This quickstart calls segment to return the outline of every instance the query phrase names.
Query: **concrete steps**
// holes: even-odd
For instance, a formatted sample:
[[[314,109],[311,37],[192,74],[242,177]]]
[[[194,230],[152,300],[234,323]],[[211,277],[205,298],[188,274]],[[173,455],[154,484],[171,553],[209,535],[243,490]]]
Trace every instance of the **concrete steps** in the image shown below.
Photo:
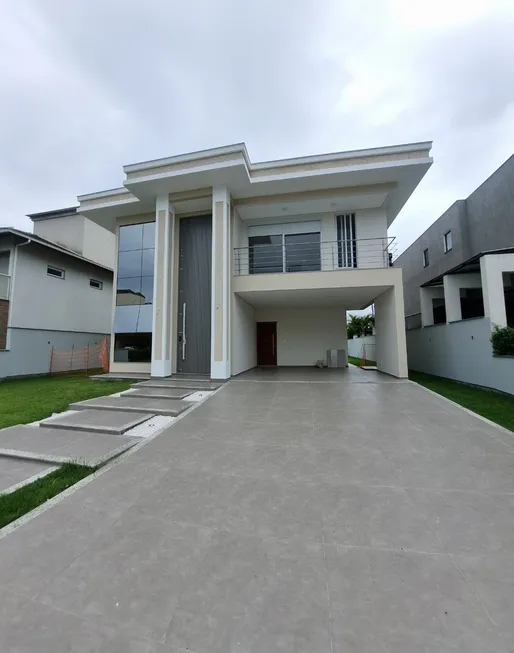
[[[35,461],[52,464],[76,463],[96,467],[103,465],[138,443],[141,439],[127,436],[99,434],[91,431],[57,428],[20,425],[0,430],[0,457]]]
[[[156,387],[152,386],[146,387],[140,387],[136,385],[132,389],[121,394],[122,397],[139,398],[148,398],[174,400],[180,400],[185,398],[192,394],[196,390],[192,389],[186,389],[170,387]]]
[[[0,458],[27,460],[56,465],[71,462],[97,467],[108,462],[136,444],[155,428],[165,428],[178,416],[192,406],[201,398],[201,394],[189,402],[187,398],[196,393],[208,393],[218,388],[222,384],[211,382],[208,378],[188,377],[150,379],[134,384],[131,390],[119,395],[99,397],[71,404],[67,412],[41,421],[39,424],[13,427],[0,430]],[[135,376],[134,381],[142,381]]]
[[[133,398],[131,394],[117,397],[100,397],[80,402],[74,403],[70,405],[70,410],[72,410],[91,413],[95,411],[104,412],[114,412],[125,417],[131,414],[138,415],[143,412],[148,414],[141,421],[155,415],[162,415],[175,417],[179,415],[192,405],[191,404],[177,399],[163,398],[151,396]]]
[[[187,378],[183,379],[169,377],[171,378],[152,379],[138,383],[132,384],[132,388],[168,388],[188,390],[192,392],[197,391],[212,391],[218,389],[222,384],[206,380],[195,380]]]
[[[151,418],[153,414],[141,410],[128,412],[124,409],[112,410],[100,410],[84,406],[84,409],[76,412],[63,414],[40,422],[40,428],[62,429],[114,435],[120,435]]]

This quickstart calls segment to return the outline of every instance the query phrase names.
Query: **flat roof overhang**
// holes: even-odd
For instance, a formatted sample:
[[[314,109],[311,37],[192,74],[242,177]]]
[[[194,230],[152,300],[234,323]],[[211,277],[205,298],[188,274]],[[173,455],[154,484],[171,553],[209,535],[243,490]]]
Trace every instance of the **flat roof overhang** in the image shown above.
[[[252,164],[249,160],[244,144],[125,166],[126,179],[122,188],[79,196],[80,213],[110,229],[116,217],[140,214],[154,210],[156,196],[165,194],[185,212],[195,210],[190,207],[195,203],[202,210],[209,206],[212,186],[226,186],[242,219],[252,219],[267,206],[270,212],[280,205],[297,203],[299,209],[311,199],[312,211],[327,210],[327,206],[340,199],[343,209],[385,207],[389,226],[433,163],[429,155],[431,146],[429,142],[398,146]]]
[[[401,269],[387,268],[385,269],[368,269],[283,273],[236,276],[232,277],[232,291],[253,306],[258,308],[271,307],[310,308],[334,306],[343,306],[348,310],[361,310],[367,308],[375,299],[389,288],[396,285],[401,289],[402,285]]]

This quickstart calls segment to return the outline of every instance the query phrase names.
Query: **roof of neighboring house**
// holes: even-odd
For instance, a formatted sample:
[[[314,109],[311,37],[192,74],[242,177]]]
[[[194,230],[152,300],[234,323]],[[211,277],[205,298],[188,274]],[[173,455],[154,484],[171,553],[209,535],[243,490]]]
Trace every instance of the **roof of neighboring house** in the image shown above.
[[[56,218],[65,217],[73,215],[76,215],[79,207],[77,206],[48,211],[29,214],[26,215],[34,222],[39,221]]]
[[[112,268],[100,264],[90,259],[84,257],[76,252],[51,241],[29,232],[10,227],[0,227],[0,237],[5,234],[12,234],[12,235],[28,239],[35,243],[55,250],[95,266],[112,272]]]
[[[485,250],[477,254],[451,269],[440,275],[421,285],[421,287],[424,287],[436,285],[440,285],[443,281],[443,277],[451,274],[462,273],[462,274],[480,271],[480,260],[483,256],[499,254],[507,254],[514,253],[514,247],[507,247],[509,248],[504,248],[492,250]]]

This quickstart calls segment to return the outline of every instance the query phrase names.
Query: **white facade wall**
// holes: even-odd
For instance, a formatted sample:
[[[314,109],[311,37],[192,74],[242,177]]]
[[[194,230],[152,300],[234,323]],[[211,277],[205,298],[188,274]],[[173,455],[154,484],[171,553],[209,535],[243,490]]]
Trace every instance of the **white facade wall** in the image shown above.
[[[244,371],[255,367],[257,363],[256,331],[255,308],[233,293],[232,298],[231,341],[231,374],[236,375]]]
[[[112,284],[112,273],[104,269],[73,258],[46,247],[32,244],[17,248],[15,273],[12,284],[9,327],[102,334],[110,334],[113,289]],[[47,268],[49,264],[65,270],[65,280],[47,275]],[[90,277],[103,282],[103,290],[91,288],[89,284]]]
[[[480,273],[472,273],[470,274],[457,274],[447,275],[443,277],[444,295],[445,299],[446,317],[447,322],[453,322],[462,320],[462,315],[460,297],[460,288],[479,288],[483,285]]]
[[[343,307],[323,308],[271,308],[256,309],[255,318],[257,322],[266,321],[277,322],[277,366],[314,366],[318,360],[326,361],[326,353],[328,349],[347,349],[346,311]]]
[[[387,235],[387,219],[385,210],[381,209],[369,209],[356,212],[357,263],[358,267],[367,268],[379,268],[388,266]]]
[[[116,239],[116,235],[93,222],[85,218],[84,223],[83,246],[83,256],[104,266],[114,269],[116,262],[115,257]]]
[[[305,222],[316,223],[320,231],[320,238],[322,245],[322,270],[331,270],[337,267],[338,257],[337,234],[337,213],[327,212],[307,215],[278,216],[271,218],[247,220],[240,220],[238,214],[234,219],[237,224],[237,239],[233,242],[240,242],[235,247],[248,248],[248,237],[252,235],[252,231],[262,234],[271,233],[279,233],[281,224],[285,226],[285,233],[295,233],[291,229],[292,223],[299,224]],[[355,236],[357,240],[357,262],[359,268],[382,268],[388,266],[387,239],[387,219],[384,209],[369,209],[358,211],[351,211],[355,216]],[[247,253],[241,252],[239,256],[241,262],[240,269],[235,273],[248,274]],[[270,231],[265,230],[267,226],[271,227]]]
[[[68,216],[52,218],[48,219],[35,221],[33,229],[34,234],[46,239],[82,255],[84,234],[84,224],[85,218],[80,215],[72,215]]]
[[[102,265],[114,269],[115,263],[115,244],[116,238],[114,234],[81,215],[77,214],[70,216],[53,218],[44,220],[38,220],[34,222],[34,234],[58,244]]]
[[[444,299],[445,297],[444,286],[434,286],[432,287],[420,287],[420,296],[421,318],[423,326],[430,326],[434,324],[433,304],[432,299]]]
[[[391,287],[375,299],[376,361],[378,370],[400,378],[408,378],[406,343],[404,321],[404,313],[403,292],[401,284]]]
[[[481,257],[480,262],[484,303],[484,310],[485,316],[489,318],[492,326],[497,325],[502,327],[507,325],[503,280],[502,272],[514,272],[514,254],[496,254]]]

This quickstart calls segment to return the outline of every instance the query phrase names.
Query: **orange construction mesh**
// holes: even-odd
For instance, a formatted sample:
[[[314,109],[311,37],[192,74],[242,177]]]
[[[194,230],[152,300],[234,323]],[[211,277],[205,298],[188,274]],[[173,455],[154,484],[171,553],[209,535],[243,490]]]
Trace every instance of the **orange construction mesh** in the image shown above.
[[[58,374],[82,371],[87,372],[90,370],[101,369],[105,372],[109,372],[109,339],[106,337],[100,342],[84,348],[73,348],[70,350],[59,350],[52,348],[49,374]]]

